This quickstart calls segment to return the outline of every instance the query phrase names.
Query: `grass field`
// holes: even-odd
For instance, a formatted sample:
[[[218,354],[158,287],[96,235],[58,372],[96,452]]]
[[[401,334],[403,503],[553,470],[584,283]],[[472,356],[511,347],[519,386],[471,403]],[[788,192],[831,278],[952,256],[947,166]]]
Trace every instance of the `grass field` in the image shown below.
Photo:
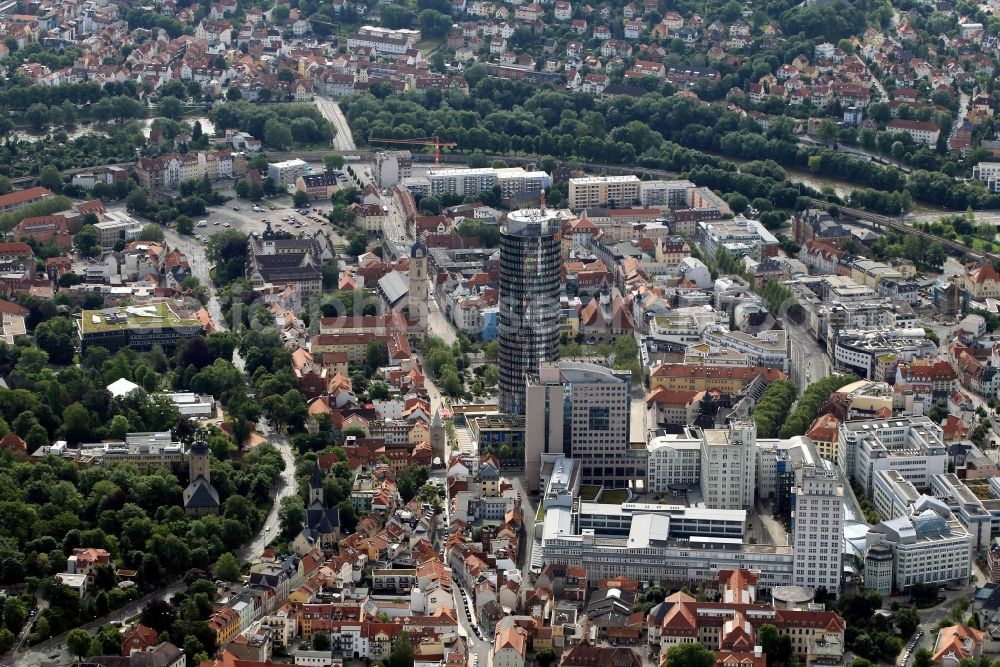
[[[108,320],[109,311],[101,310],[82,311],[80,324],[84,333],[92,333],[127,328],[173,326],[198,324],[197,319],[180,317],[165,303],[158,303],[133,307],[131,312],[123,308],[117,310],[117,315],[124,315],[126,319]]]
[[[621,505],[628,500],[628,491],[624,489],[603,490],[599,497],[599,502],[605,504]]]

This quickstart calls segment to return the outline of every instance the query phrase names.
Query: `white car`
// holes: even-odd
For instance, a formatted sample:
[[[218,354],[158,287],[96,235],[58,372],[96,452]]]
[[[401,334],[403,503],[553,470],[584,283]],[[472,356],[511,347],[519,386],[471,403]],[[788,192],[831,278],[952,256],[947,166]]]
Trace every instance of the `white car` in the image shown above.
[[[222,224],[224,225],[223,226],[227,228],[231,226],[230,223],[226,222]]]
[[[208,221],[203,219],[197,222],[197,227],[206,227],[208,223]]]
[[[258,206],[255,206],[251,209],[255,212],[264,212],[264,210],[263,208]]]

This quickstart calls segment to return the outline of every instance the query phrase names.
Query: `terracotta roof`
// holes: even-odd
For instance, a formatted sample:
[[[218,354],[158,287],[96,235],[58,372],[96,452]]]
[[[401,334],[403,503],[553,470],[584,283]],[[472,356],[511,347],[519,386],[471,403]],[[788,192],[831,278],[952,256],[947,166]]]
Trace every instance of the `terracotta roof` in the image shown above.
[[[6,207],[42,198],[54,194],[45,187],[34,187],[23,190],[12,192],[8,194],[0,196],[0,208]]]

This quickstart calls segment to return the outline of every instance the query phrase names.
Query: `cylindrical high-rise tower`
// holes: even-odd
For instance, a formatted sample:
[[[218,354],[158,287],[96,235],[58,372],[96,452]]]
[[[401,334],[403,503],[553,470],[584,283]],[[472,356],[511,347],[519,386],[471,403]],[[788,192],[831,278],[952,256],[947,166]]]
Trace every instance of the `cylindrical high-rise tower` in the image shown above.
[[[559,308],[561,261],[559,234],[560,222],[554,212],[547,209],[543,208],[518,210],[510,213],[500,231],[500,287],[498,325],[500,346],[499,355],[499,404],[501,412],[524,415],[526,372],[536,373],[541,362],[559,360]]]

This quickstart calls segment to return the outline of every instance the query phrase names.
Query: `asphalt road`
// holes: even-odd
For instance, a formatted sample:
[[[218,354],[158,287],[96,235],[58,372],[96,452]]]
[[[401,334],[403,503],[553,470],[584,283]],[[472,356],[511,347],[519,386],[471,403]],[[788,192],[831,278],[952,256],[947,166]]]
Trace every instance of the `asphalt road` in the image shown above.
[[[313,101],[319,109],[323,116],[333,124],[337,131],[333,141],[334,149],[340,151],[350,151],[357,150],[350,127],[338,104],[331,100],[320,96],[316,96]]]
[[[785,330],[790,339],[790,368],[791,378],[801,392],[811,383],[825,377],[831,373],[831,364],[828,356],[822,347],[803,325],[796,325],[789,321],[785,321]]]

